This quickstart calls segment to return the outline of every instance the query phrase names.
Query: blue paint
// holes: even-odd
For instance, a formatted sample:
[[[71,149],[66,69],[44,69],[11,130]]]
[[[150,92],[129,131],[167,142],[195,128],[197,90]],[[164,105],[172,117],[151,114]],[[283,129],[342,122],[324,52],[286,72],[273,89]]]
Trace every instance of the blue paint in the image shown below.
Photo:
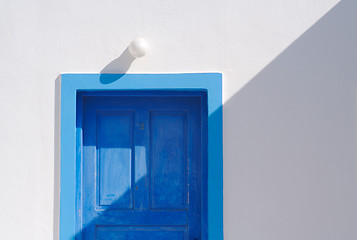
[[[207,91],[208,115],[207,131],[208,141],[206,145],[203,141],[202,146],[208,146],[208,153],[203,153],[203,158],[207,157],[209,165],[202,164],[202,177],[207,179],[207,183],[203,183],[202,189],[206,188],[208,192],[202,192],[203,199],[208,198],[208,203],[202,202],[202,218],[208,220],[201,223],[202,239],[223,239],[223,192],[222,131],[222,111],[221,107],[222,101],[221,74],[213,73],[203,73],[201,74],[126,74],[113,83],[104,85],[99,81],[106,78],[110,79],[118,76],[107,74],[63,74],[61,92],[61,205],[60,228],[60,239],[73,239],[79,230],[75,227],[76,216],[81,215],[75,209],[80,205],[76,199],[80,199],[80,195],[76,194],[76,187],[81,179],[76,179],[76,173],[78,165],[76,169],[76,157],[80,158],[81,148],[76,149],[76,144],[81,138],[81,126],[76,125],[76,100],[77,92],[82,90],[89,91],[106,90],[108,95],[112,90],[165,90],[168,95],[173,91],[184,95],[183,90],[187,94],[196,91]],[[143,210],[147,217],[135,215],[125,216],[125,211],[121,211],[122,216],[116,218],[124,225],[139,221],[143,221],[152,214],[149,210]],[[155,217],[157,226],[166,222],[172,224],[180,224],[185,222],[184,216],[162,215],[161,218]],[[142,149],[135,164],[140,173],[144,168],[143,156],[145,151]],[[143,204],[147,201],[145,192],[140,199],[143,209],[148,208],[148,205]],[[102,215],[111,215],[106,210]],[[101,92],[95,92],[96,95],[101,95]],[[135,95],[139,91],[131,93]]]
[[[187,177],[188,179],[188,156],[187,147],[188,143],[187,134],[187,112],[178,113],[162,112],[150,112],[150,126],[151,130],[150,139],[151,154],[150,163],[150,172],[151,180],[150,203],[151,209],[186,209],[188,204]],[[195,139],[189,139],[190,142],[194,142],[198,140],[197,138]],[[195,159],[198,163],[195,165],[199,165],[199,159]],[[191,114],[198,114],[194,110]],[[196,148],[201,146],[196,145]]]
[[[134,113],[131,111],[118,111],[114,110],[110,111],[97,109],[95,113],[91,115],[87,113],[83,118],[95,118],[97,121],[97,125],[92,127],[97,130],[96,132],[96,136],[87,136],[84,132],[84,139],[91,137],[97,138],[97,172],[95,173],[98,177],[97,186],[98,184],[98,205],[110,207],[112,209],[130,209],[134,207],[134,201],[132,185],[133,180],[132,153],[134,144],[134,140],[132,136],[133,130]],[[84,159],[85,162],[92,159]]]
[[[185,238],[194,239],[201,238],[201,181],[201,133],[200,123],[201,107],[201,99],[200,95],[194,96],[177,97],[173,94],[164,97],[159,92],[149,91],[133,97],[128,92],[117,92],[115,96],[81,96],[83,109],[83,156],[81,173],[83,178],[82,187],[76,191],[82,191],[82,207],[78,209],[81,213],[82,223],[82,233],[77,234],[85,239],[94,239],[98,226],[128,225],[121,222],[131,220],[130,225],[135,226],[143,225],[147,226],[164,227],[170,225],[187,226]],[[138,170],[133,160],[137,149],[141,152],[140,148],[148,149],[145,159],[146,167],[142,174],[135,174]],[[170,231],[164,233],[165,237],[175,233]],[[108,239],[115,234],[108,230]],[[136,196],[140,196],[141,201],[136,202]],[[118,239],[122,232],[116,232]],[[181,219],[185,221],[179,222],[175,219]],[[102,231],[101,236],[107,235]],[[143,208],[150,211],[143,212]]]
[[[182,228],[176,227],[163,227],[159,228],[151,227],[150,228],[146,227],[104,227],[102,226],[97,229],[97,240],[103,240],[114,239],[123,240],[121,239],[130,240],[172,240],[187,240],[187,232],[186,228],[180,227]]]

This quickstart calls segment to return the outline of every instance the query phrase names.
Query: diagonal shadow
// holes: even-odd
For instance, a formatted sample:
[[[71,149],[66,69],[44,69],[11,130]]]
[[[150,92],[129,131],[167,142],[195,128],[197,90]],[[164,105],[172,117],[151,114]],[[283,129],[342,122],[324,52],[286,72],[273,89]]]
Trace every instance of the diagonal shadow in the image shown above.
[[[354,133],[351,129],[356,129],[356,97],[357,35],[355,23],[357,22],[357,1],[344,0],[339,3],[266,67],[245,86],[224,104],[224,202],[225,238],[253,240],[268,239],[283,240],[315,240],[356,239],[355,223],[357,222],[357,200],[354,158],[356,155]]]
[[[357,221],[357,193],[355,135],[356,126],[357,34],[357,1],[345,0],[338,4],[257,75],[244,87],[224,104],[224,156],[225,238],[230,239],[244,239],[248,240],[269,239],[310,240],[357,239],[356,225]]]
[[[97,236],[94,238],[99,240],[110,239],[124,239],[115,232],[111,232],[105,231],[105,234],[101,234],[101,231],[97,229],[98,226],[110,224],[112,223],[113,219],[117,219],[117,217],[111,214],[114,210],[114,214],[117,211],[114,206],[122,205],[121,204],[131,198],[129,196],[133,193],[131,188],[126,191],[108,207],[113,209],[110,209],[101,211],[97,211],[99,216],[96,216],[78,232],[74,238],[74,239],[78,240],[87,239],[94,239],[93,235]],[[145,186],[145,176],[142,177],[133,185],[138,186]],[[123,211],[132,211],[130,210],[120,209]],[[117,222],[120,222],[119,218]],[[109,218],[109,223],[108,221]]]

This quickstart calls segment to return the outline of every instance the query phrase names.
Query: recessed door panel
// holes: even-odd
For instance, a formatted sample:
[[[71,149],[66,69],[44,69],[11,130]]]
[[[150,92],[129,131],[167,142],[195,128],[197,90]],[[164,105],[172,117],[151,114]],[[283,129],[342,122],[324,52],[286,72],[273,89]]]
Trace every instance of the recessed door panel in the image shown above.
[[[97,111],[97,137],[98,157],[97,161],[98,167],[98,187],[97,191],[99,195],[99,206],[109,206],[112,208],[133,208],[132,174],[133,126],[133,112],[104,111]]]
[[[188,171],[187,166],[187,118],[186,113],[155,112],[151,112],[150,120],[151,136],[151,192],[151,207],[154,209],[185,209],[187,206],[187,175]]]

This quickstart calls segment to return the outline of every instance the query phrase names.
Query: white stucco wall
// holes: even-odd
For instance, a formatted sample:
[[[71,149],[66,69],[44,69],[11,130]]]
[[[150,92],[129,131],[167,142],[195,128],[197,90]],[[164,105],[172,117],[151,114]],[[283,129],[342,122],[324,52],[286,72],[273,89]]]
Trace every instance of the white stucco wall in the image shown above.
[[[0,149],[1,155],[0,184],[1,194],[0,239],[31,239],[40,240],[57,239],[58,229],[58,161],[55,136],[58,126],[56,98],[59,89],[54,86],[61,72],[120,72],[126,70],[137,73],[209,72],[216,71],[224,73],[224,231],[226,240],[353,240],[357,239],[357,154],[356,149],[357,87],[357,2],[353,0],[209,0],[170,0],[166,1],[148,0],[95,1],[89,0],[34,1],[14,0],[0,2]],[[130,41],[139,36],[145,37],[152,49],[144,58],[136,60],[129,66],[124,57],[111,63],[123,53]]]

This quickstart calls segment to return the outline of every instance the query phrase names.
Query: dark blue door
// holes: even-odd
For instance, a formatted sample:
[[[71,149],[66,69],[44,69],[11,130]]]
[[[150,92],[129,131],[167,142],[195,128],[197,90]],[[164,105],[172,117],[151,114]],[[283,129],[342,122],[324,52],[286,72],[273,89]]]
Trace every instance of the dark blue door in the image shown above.
[[[125,96],[83,96],[83,154],[79,198],[81,202],[80,213],[77,222],[80,226],[81,232],[77,235],[78,239],[90,240],[94,239],[147,240],[190,240],[201,239],[201,98],[197,96],[162,96],[129,95]]]

